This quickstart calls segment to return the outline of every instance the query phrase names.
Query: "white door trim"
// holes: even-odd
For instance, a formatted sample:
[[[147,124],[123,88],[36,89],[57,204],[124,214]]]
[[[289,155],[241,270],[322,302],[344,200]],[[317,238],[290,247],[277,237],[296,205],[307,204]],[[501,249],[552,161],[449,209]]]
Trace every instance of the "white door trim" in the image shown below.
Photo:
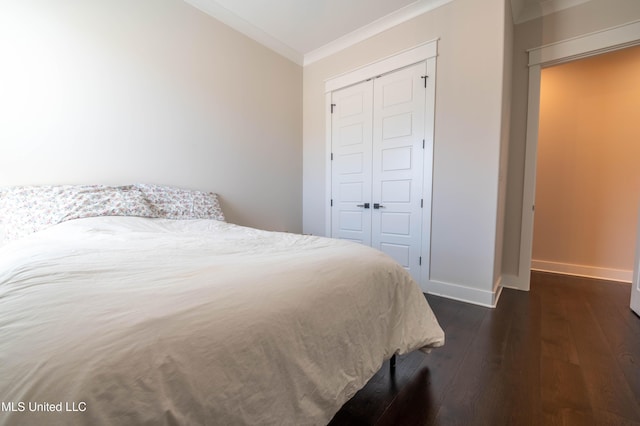
[[[640,19],[621,25],[575,37],[558,42],[545,45],[528,50],[529,56],[529,66],[538,65],[550,66],[559,63],[596,55],[632,46],[639,43],[638,36],[640,33]]]
[[[374,62],[338,75],[325,80],[325,94],[366,80],[425,60],[429,58],[437,56],[437,46],[438,38],[415,46]]]
[[[640,44],[640,20],[607,29],[528,50],[529,56],[529,84],[524,178],[522,212],[519,267],[517,280],[513,282],[514,287],[523,290],[529,290],[533,235],[536,169],[538,137],[541,69],[548,66],[609,52]]]
[[[640,210],[639,208],[638,223],[637,228],[636,249],[635,260],[631,292],[630,308],[640,317]]]
[[[331,175],[331,92],[366,80],[437,56],[437,48],[438,38],[418,45],[393,55],[325,80],[325,205],[325,236],[331,236],[331,190],[332,186]],[[427,116],[427,121],[433,121],[433,117]],[[426,113],[433,113],[433,108]],[[431,80],[435,83],[435,76]]]
[[[421,280],[420,284],[423,291],[427,291],[428,284],[431,279],[430,269],[431,263],[431,231],[433,184],[434,150],[435,126],[435,81],[437,81],[437,74],[436,59],[426,61],[427,71],[430,81],[427,87],[425,111],[425,121],[424,125],[425,145],[423,151],[424,156],[423,163],[423,179],[422,192],[424,203],[422,214],[422,264],[427,266],[422,268],[421,273]],[[433,102],[428,101],[433,98]]]

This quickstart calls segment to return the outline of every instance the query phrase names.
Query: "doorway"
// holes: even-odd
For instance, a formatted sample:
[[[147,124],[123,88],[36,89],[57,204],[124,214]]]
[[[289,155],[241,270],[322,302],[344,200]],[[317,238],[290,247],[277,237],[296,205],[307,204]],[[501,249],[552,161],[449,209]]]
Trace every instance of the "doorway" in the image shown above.
[[[511,283],[511,287],[526,291],[530,290],[530,275],[532,255],[535,202],[536,165],[537,154],[541,72],[542,68],[625,48],[640,45],[640,21],[620,26],[532,49],[528,50],[529,66],[529,75],[526,130],[525,157],[520,230],[520,245],[517,277]]]
[[[640,157],[640,146],[637,142],[640,128],[637,112],[640,105],[640,45],[541,69],[541,78],[535,201],[536,210],[532,254],[532,269],[542,271],[627,282],[631,282],[633,276],[637,211],[640,195],[638,188],[640,173],[636,159]]]

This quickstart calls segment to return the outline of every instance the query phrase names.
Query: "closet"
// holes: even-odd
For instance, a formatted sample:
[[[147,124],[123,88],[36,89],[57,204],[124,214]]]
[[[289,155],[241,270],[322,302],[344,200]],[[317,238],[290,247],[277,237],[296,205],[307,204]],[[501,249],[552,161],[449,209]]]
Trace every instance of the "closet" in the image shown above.
[[[430,233],[431,180],[433,140],[434,82],[429,72],[435,74],[435,57],[382,74],[330,92],[330,173],[330,235],[335,238],[347,239],[371,246],[386,253],[407,269],[418,282],[423,282],[422,266],[428,262],[428,238]]]

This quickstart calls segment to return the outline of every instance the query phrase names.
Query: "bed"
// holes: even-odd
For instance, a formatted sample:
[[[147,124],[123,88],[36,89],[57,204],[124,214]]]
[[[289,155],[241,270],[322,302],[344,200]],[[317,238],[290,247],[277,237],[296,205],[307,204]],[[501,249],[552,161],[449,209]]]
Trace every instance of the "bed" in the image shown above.
[[[0,242],[0,425],[36,424],[93,425],[131,424],[323,425],[394,355],[441,346],[445,337],[417,284],[401,266],[379,251],[348,241],[252,229],[225,222],[215,194],[149,185],[119,187],[92,186],[24,187],[0,189],[0,216],[3,238]]]

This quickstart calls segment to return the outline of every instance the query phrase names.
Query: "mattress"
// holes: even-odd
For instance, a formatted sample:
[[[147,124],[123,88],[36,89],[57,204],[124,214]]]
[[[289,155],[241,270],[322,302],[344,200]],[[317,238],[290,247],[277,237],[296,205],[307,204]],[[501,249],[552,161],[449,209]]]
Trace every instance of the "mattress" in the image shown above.
[[[445,336],[417,284],[401,266],[379,251],[351,242],[320,237],[261,231],[214,220],[178,220],[107,216],[69,220],[0,247],[0,424],[97,425],[128,424],[325,425],[347,400],[353,396],[392,355],[441,346]]]

